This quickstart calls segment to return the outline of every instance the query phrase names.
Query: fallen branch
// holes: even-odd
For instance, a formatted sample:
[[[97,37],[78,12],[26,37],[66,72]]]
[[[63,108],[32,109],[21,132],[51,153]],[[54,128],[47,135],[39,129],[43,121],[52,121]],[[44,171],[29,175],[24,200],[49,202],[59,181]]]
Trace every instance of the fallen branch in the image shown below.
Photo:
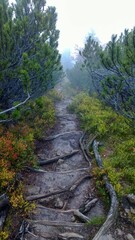
[[[55,157],[51,159],[41,160],[38,161],[39,165],[41,166],[53,163],[59,160],[60,159],[65,159],[70,157],[78,153],[79,151],[80,150],[75,150],[71,152],[71,153],[60,156]]]
[[[105,185],[108,192],[110,196],[111,202],[110,210],[109,211],[106,220],[98,232],[93,239],[94,240],[98,240],[106,234],[110,228],[114,223],[117,217],[118,211],[118,202],[117,198],[116,193],[113,187],[110,183],[107,176],[105,174],[103,177],[104,182],[105,180]],[[93,148],[93,149],[97,163],[100,169],[104,168],[103,167],[102,160],[98,151],[98,147],[99,143],[95,140],[94,139]]]

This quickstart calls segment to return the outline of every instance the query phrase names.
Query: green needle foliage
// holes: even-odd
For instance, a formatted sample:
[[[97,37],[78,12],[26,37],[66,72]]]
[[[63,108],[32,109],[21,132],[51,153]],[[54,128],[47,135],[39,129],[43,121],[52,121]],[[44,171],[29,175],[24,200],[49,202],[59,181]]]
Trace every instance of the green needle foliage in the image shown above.
[[[57,15],[54,7],[46,7],[46,0],[16,0],[14,4],[10,5],[9,4],[8,0],[0,0],[0,101],[1,105],[0,108],[4,110],[10,108],[16,100],[19,102],[26,100],[28,93],[32,99],[34,99],[44,94],[49,89],[53,87],[58,77],[57,72],[61,71],[60,59],[60,55],[57,49],[58,45],[59,32],[56,28]]]
[[[117,35],[112,35],[111,41],[108,42],[105,48],[101,47],[97,40],[90,36],[86,41],[84,49],[81,53],[84,59],[84,66],[89,72],[93,80],[93,84],[100,98],[117,112],[123,115],[131,121],[134,122],[135,118],[135,27],[131,31],[125,30],[126,31],[119,36],[121,37],[117,37]]]

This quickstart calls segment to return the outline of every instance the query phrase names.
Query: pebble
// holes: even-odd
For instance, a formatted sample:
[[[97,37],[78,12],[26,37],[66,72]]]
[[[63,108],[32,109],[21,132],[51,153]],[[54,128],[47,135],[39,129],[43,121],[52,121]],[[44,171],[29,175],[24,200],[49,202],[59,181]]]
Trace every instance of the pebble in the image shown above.
[[[61,209],[62,208],[64,204],[62,200],[59,198],[57,198],[55,203],[55,207]]]
[[[135,204],[135,195],[133,194],[128,194],[127,197],[130,203]]]
[[[57,163],[60,164],[61,164],[65,161],[63,159],[59,159]]]

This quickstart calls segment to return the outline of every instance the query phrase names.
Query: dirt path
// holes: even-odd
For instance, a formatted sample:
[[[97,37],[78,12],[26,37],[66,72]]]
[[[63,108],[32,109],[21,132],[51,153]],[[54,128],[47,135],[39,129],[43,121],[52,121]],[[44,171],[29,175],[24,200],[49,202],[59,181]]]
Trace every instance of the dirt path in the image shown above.
[[[74,239],[78,240],[80,239],[87,240],[92,239],[97,229],[84,224],[81,217],[77,217],[78,213],[84,213],[87,218],[91,219],[96,216],[104,216],[104,210],[102,204],[99,199],[96,202],[95,206],[85,212],[84,209],[89,202],[97,197],[93,189],[93,180],[91,177],[91,170],[89,164],[85,159],[79,146],[79,140],[83,133],[80,130],[77,125],[77,120],[75,114],[69,114],[67,110],[70,100],[64,98],[62,101],[56,104],[56,111],[57,119],[56,126],[46,142],[44,141],[38,151],[38,155],[42,160],[51,159],[58,156],[58,160],[52,164],[46,165],[42,167],[43,172],[30,173],[29,180],[28,179],[29,185],[25,187],[27,188],[27,196],[38,195],[44,195],[53,193],[53,195],[45,198],[42,198],[36,202],[37,205],[27,222],[29,222],[29,231],[25,236],[26,239],[31,240],[37,239],[42,240]],[[60,157],[71,153],[76,151],[73,156],[70,156],[64,159]],[[56,196],[55,192],[60,192]]]

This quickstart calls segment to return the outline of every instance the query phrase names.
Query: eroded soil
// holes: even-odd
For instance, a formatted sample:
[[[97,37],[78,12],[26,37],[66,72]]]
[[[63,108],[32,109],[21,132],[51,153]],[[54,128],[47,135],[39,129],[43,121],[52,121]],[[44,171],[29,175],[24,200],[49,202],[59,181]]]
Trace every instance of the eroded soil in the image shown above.
[[[56,116],[57,120],[56,125],[47,141],[43,141],[42,144],[39,144],[37,154],[40,159],[44,160],[51,159],[58,156],[59,158],[57,162],[42,167],[43,172],[30,173],[27,180],[26,193],[27,196],[42,194],[54,193],[56,191],[63,191],[59,194],[50,196],[36,201],[36,208],[27,220],[29,223],[29,230],[25,237],[30,240],[38,239],[41,240],[47,240],[51,239],[55,240],[60,239],[83,239],[85,240],[92,239],[98,228],[93,229],[77,217],[75,213],[75,210],[81,209],[86,203],[97,197],[93,185],[93,180],[91,176],[91,169],[88,163],[84,157],[79,145],[79,140],[83,133],[78,127],[76,116],[74,114],[68,113],[67,107],[71,101],[67,99],[64,99],[56,104]],[[102,202],[98,199],[94,207],[93,207],[84,215],[91,219],[96,216],[104,216],[105,214],[104,208]],[[61,159],[61,156],[72,153],[75,149],[79,151],[72,156],[65,159]],[[70,190],[63,192],[66,188]]]

